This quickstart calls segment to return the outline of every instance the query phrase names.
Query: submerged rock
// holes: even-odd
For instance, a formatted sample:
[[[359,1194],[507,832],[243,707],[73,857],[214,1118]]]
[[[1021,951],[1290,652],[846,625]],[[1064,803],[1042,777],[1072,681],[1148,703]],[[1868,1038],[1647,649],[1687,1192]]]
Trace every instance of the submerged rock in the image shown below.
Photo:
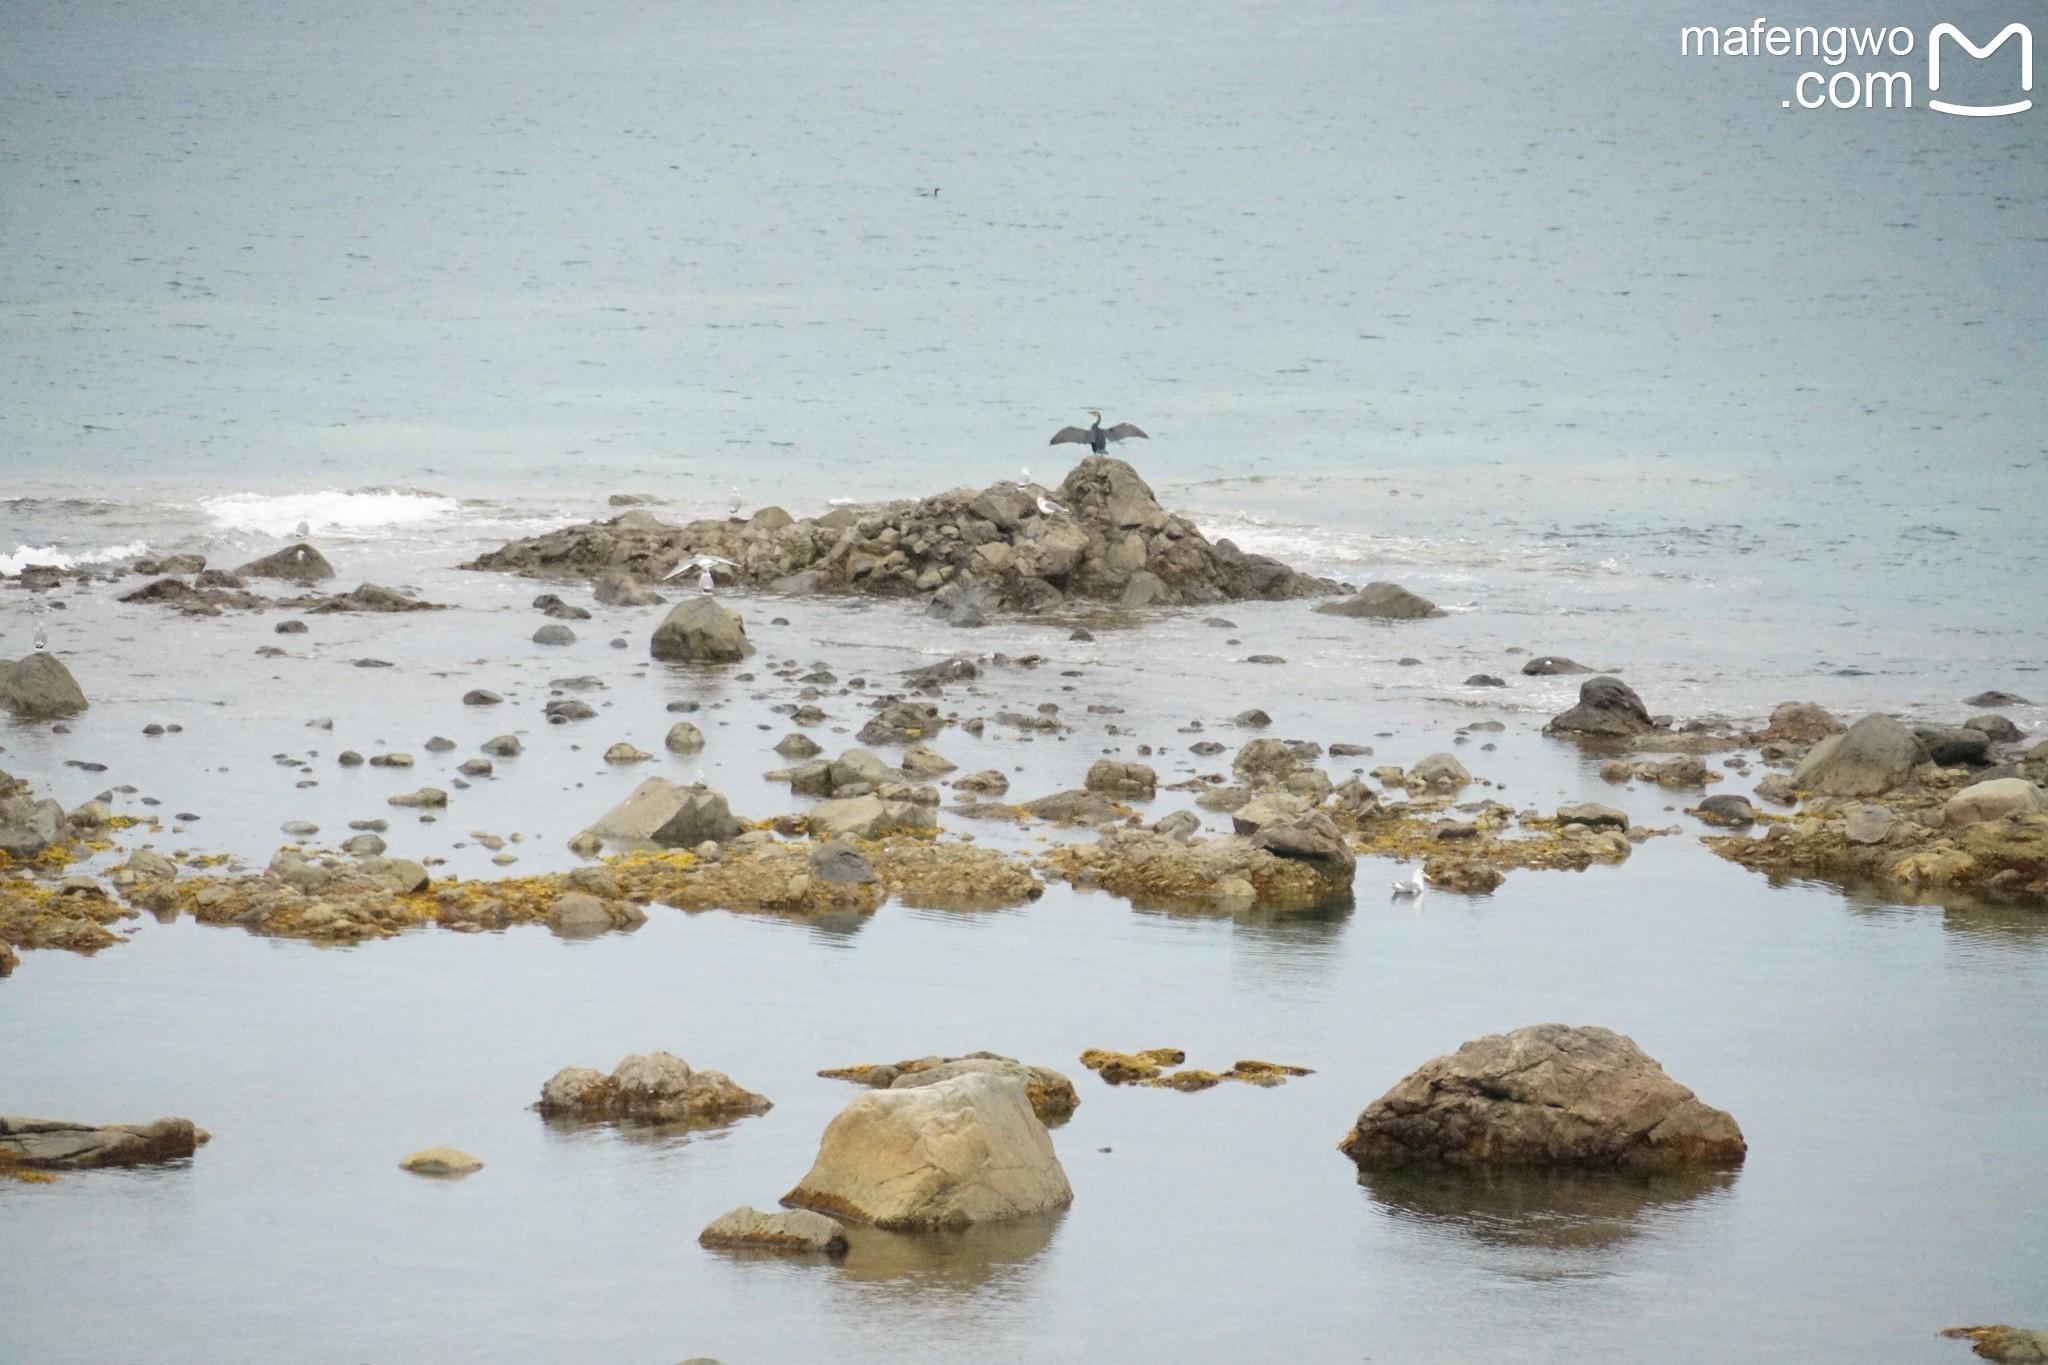
[[[1527,676],[1581,675],[1593,673],[1594,669],[1563,656],[1550,656],[1546,655],[1532,658],[1525,662],[1520,672]]]
[[[484,1163],[469,1153],[450,1147],[433,1147],[418,1151],[404,1158],[399,1164],[401,1168],[416,1174],[438,1177],[462,1177],[483,1169]]]
[[[1042,1122],[1034,1114],[1022,1082],[1014,1078],[976,1072],[913,1088],[872,1091],[855,1099],[827,1126],[815,1165],[782,1202],[899,1230],[954,1228],[1054,1211],[1071,1203],[1073,1193]]]
[[[1442,616],[1446,614],[1432,602],[1392,582],[1376,581],[1370,583],[1351,597],[1341,601],[1321,604],[1315,608],[1316,612],[1347,617],[1394,620],[1411,620]]]
[[[247,563],[234,570],[235,575],[242,578],[259,577],[309,584],[331,579],[336,576],[333,567],[320,552],[309,544],[300,542]]]
[[[1363,1169],[1428,1162],[1459,1166],[1562,1167],[1653,1169],[1740,1164],[1747,1148],[1734,1118],[1701,1102],[1626,1037],[1602,1028],[1544,1024],[1481,1038],[1426,1064],[1366,1108],[1339,1147]]]

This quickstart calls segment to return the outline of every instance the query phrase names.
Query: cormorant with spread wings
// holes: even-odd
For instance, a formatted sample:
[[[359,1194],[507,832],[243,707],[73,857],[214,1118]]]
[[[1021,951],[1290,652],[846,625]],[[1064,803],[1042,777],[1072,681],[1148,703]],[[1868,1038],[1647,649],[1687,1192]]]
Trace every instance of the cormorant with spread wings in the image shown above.
[[[1087,429],[1071,426],[1063,428],[1054,436],[1049,444],[1072,443],[1087,443],[1095,454],[1105,453],[1107,441],[1121,441],[1131,437],[1149,439],[1146,433],[1132,423],[1121,423],[1106,430],[1101,423],[1101,412],[1091,410],[1092,426]]]

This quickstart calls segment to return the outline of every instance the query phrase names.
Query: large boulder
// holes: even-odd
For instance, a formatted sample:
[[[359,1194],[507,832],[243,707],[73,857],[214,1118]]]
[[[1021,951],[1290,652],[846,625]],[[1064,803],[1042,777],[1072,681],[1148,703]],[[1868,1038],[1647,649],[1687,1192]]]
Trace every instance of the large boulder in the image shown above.
[[[1950,826],[1977,824],[2009,817],[2040,814],[2046,805],[2041,788],[2024,778],[2012,777],[1979,782],[1964,789],[1948,799],[1943,809],[1944,822]]]
[[[1611,675],[1601,675],[1589,679],[1581,685],[1579,703],[1553,718],[1545,727],[1545,733],[1586,735],[1600,737],[1626,737],[1654,732],[1656,726],[1641,699],[1626,683]]]
[[[955,1228],[1058,1210],[1071,1202],[1073,1193],[1045,1128],[1033,1111],[1023,1083],[1014,1077],[972,1071],[917,1088],[873,1090],[853,1100],[826,1128],[814,1167],[781,1202],[900,1230]]]
[[[738,614],[725,608],[709,595],[698,595],[672,609],[653,633],[649,649],[654,658],[667,661],[724,663],[741,661],[754,651],[746,637],[743,620]]]
[[[306,543],[300,542],[240,566],[234,573],[241,578],[260,577],[309,584],[335,578],[334,568],[318,550]]]
[[[157,1163],[191,1156],[205,1137],[188,1118],[164,1118],[148,1124],[99,1126],[68,1121],[0,1116],[0,1168],[8,1165],[56,1169],[77,1169]]]
[[[1347,617],[1390,620],[1411,620],[1442,616],[1446,614],[1432,602],[1392,582],[1374,580],[1351,597],[1340,601],[1320,604],[1313,609],[1320,613]]]
[[[1603,1028],[1543,1024],[1467,1042],[1456,1053],[1429,1061],[1365,1109],[1339,1146],[1364,1170],[1426,1162],[1465,1167],[1559,1167],[1655,1169],[1740,1164],[1747,1146],[1733,1117],[1700,1101],[1626,1037]]]
[[[808,828],[812,836],[823,839],[853,838],[872,840],[891,833],[931,829],[935,824],[928,808],[914,802],[890,801],[870,794],[822,801],[808,813]]]
[[[684,1060],[664,1051],[626,1056],[609,1076],[590,1068],[565,1067],[545,1084],[535,1108],[545,1116],[664,1123],[688,1121],[719,1121],[767,1111],[773,1104],[765,1097],[742,1088],[718,1071],[692,1069]]]
[[[723,842],[741,833],[741,822],[731,813],[724,794],[703,785],[681,786],[661,777],[646,778],[631,794],[591,826],[588,832],[610,842],[651,844],[668,848],[693,848],[706,841]]]
[[[0,660],[0,701],[20,719],[31,720],[63,717],[85,710],[89,704],[76,680],[62,661],[53,652],[37,651],[10,665]]]
[[[1873,712],[1854,723],[1846,732],[1825,738],[1815,744],[1791,774],[1793,783],[1798,790],[1833,796],[1868,796],[1881,794],[1905,782],[1915,767],[1929,759],[1924,745],[1909,727],[1889,715]]]

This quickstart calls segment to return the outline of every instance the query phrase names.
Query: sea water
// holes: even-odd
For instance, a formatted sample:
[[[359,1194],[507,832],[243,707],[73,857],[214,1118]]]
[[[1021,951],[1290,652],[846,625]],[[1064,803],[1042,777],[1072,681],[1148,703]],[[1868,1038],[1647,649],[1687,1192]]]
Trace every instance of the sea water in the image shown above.
[[[1287,734],[1363,741],[1409,763],[1477,715],[1511,726],[1474,769],[1536,802],[1614,796],[1534,732],[1572,680],[1520,678],[1518,647],[1620,670],[1659,713],[1753,721],[1787,697],[1954,721],[1984,687],[2042,698],[2044,117],[1786,108],[1803,61],[1680,58],[1679,25],[1750,19],[1644,6],[812,4],[68,5],[24,0],[0,12],[0,570],[194,549],[225,565],[279,547],[302,519],[348,577],[415,587],[455,612],[327,622],[287,660],[256,661],[269,618],[192,621],[71,591],[61,613],[0,593],[0,656],[43,626],[95,698],[68,736],[11,727],[0,762],[75,804],[120,779],[199,817],[178,840],[262,863],[288,817],[335,830],[440,771],[338,773],[334,749],[418,746],[528,727],[533,761],[393,849],[486,876],[469,825],[529,833],[519,871],[568,864],[562,840],[640,776],[594,759],[618,737],[657,751],[667,700],[698,700],[714,744],[659,770],[718,781],[750,815],[773,812],[768,699],[645,668],[643,613],[603,610],[566,656],[529,644],[532,585],[454,571],[474,551],[651,492],[674,519],[780,503],[796,513],[1020,475],[1053,485],[1080,448],[1044,442],[1093,407],[1150,433],[1116,450],[1209,533],[1351,582],[1395,577],[1452,612],[1421,635],[1242,603],[1229,636],[1170,613],[1081,645],[1026,622],[967,637],[893,604],[747,603],[763,648],[885,674],[960,647],[1048,654],[1042,673],[989,686],[1020,701],[1113,699],[1152,741],[1258,703]],[[856,933],[665,911],[627,940],[426,934],[341,952],[154,923],[92,960],[36,952],[0,990],[0,1108],[114,1121],[187,1111],[220,1135],[188,1169],[0,1191],[0,1243],[23,1291],[0,1342],[25,1359],[787,1359],[827,1350],[849,1359],[1954,1359],[1934,1328],[2037,1309],[2044,971],[2038,918],[1967,905],[1907,907],[1763,883],[1685,836],[1583,875],[1516,873],[1495,896],[1284,923],[1154,915],[1056,887],[1029,909],[967,917],[889,907]],[[1283,1089],[1183,1095],[1090,1088],[1058,1143],[1079,1194],[1064,1219],[971,1247],[862,1246],[843,1269],[727,1262],[694,1247],[704,1221],[791,1185],[846,1092],[817,1067],[986,1046],[1069,1069],[1080,1047],[1165,1044],[1215,1064],[1262,1054],[1319,1068]],[[1614,1203],[1359,1187],[1333,1146],[1359,1108],[1412,1067],[1472,1036],[1553,1017],[1621,1028],[1746,1127],[1754,1155],[1734,1180]],[[677,1145],[555,1134],[523,1109],[549,1072],[664,1046],[772,1094],[771,1115]],[[1084,757],[1131,744],[1089,721],[1061,747],[946,739],[963,766],[1002,763],[1026,796],[1074,784]],[[550,678],[603,672],[602,739],[532,726]],[[491,1163],[462,1186],[396,1184],[396,1156],[448,1140]],[[2003,10],[1910,3],[1868,21],[1996,32]],[[479,717],[456,700],[471,685],[506,689],[519,716]]]

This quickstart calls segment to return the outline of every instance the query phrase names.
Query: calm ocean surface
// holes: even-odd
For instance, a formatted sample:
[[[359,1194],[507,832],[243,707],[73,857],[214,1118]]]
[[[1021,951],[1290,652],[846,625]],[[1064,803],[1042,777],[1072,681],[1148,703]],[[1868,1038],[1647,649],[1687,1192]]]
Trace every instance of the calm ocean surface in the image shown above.
[[[1961,697],[1992,686],[2047,701],[2048,108],[2004,119],[1782,106],[1806,60],[1678,57],[1678,27],[1755,17],[1645,5],[1101,3],[160,3],[11,0],[0,6],[0,571],[190,547],[232,564],[309,522],[344,571],[480,609],[391,649],[400,662],[450,669],[513,642],[519,670],[549,671],[504,621],[522,592],[446,572],[474,550],[647,491],[672,515],[904,496],[1068,466],[1046,437],[1094,407],[1152,434],[1117,451],[1213,534],[1355,582],[1392,576],[1454,610],[1423,644],[1346,635],[1302,611],[1247,608],[1247,639],[1304,669],[1274,715],[1323,741],[1393,731],[1391,762],[1441,747],[1450,704],[1482,700],[1517,722],[1498,762],[1546,796],[1588,776],[1523,731],[1570,691],[1547,678],[1475,699],[1461,679],[1514,668],[1510,645],[1620,668],[1658,712],[1756,717],[1787,697],[1961,719]],[[188,1171],[0,1191],[0,1262],[33,1266],[0,1321],[0,1359],[801,1359],[1947,1361],[1940,1325],[2040,1313],[2048,976],[2037,926],[1768,887],[1686,839],[1649,847],[1614,874],[1519,874],[1492,900],[1293,927],[1170,919],[1057,889],[1031,910],[967,920],[891,909],[853,938],[713,914],[570,950],[542,936],[425,936],[344,953],[160,925],[92,961],[39,952],[0,994],[0,1105],[113,1120],[187,1111],[224,1134]],[[825,1270],[709,1259],[692,1240],[711,1215],[780,1193],[847,1092],[807,1077],[816,1066],[986,1045],[1059,1066],[1083,1045],[1261,1050],[1327,1073],[1275,1092],[1166,1096],[1094,1090],[1060,1141],[1080,1202],[1039,1240]],[[1620,1027],[1746,1126],[1756,1155],[1737,1181],[1529,1228],[1504,1211],[1359,1188],[1331,1148],[1358,1108],[1410,1068],[1472,1035],[1553,1017]],[[338,663],[286,701],[216,667],[226,630],[81,602],[43,621],[96,698],[76,738],[209,813],[211,835],[260,860],[284,799],[116,747],[175,713],[241,775],[317,714],[372,727],[416,704]],[[553,1136],[521,1109],[547,1073],[663,1045],[772,1094],[773,1115],[675,1148]],[[1222,714],[1197,632],[1159,627],[1155,671],[1115,674],[1145,724]],[[490,1148],[485,1179],[391,1190],[384,1149],[459,1139]],[[1994,34],[2017,10],[1913,2],[1854,19]],[[793,654],[843,653],[896,627],[805,608]],[[50,736],[8,733],[3,764],[81,783]],[[2011,84],[2011,49],[1944,73],[1959,99]],[[6,595],[0,656],[24,652],[28,609]],[[435,693],[406,742],[462,721]],[[911,651],[956,643],[906,618]]]

